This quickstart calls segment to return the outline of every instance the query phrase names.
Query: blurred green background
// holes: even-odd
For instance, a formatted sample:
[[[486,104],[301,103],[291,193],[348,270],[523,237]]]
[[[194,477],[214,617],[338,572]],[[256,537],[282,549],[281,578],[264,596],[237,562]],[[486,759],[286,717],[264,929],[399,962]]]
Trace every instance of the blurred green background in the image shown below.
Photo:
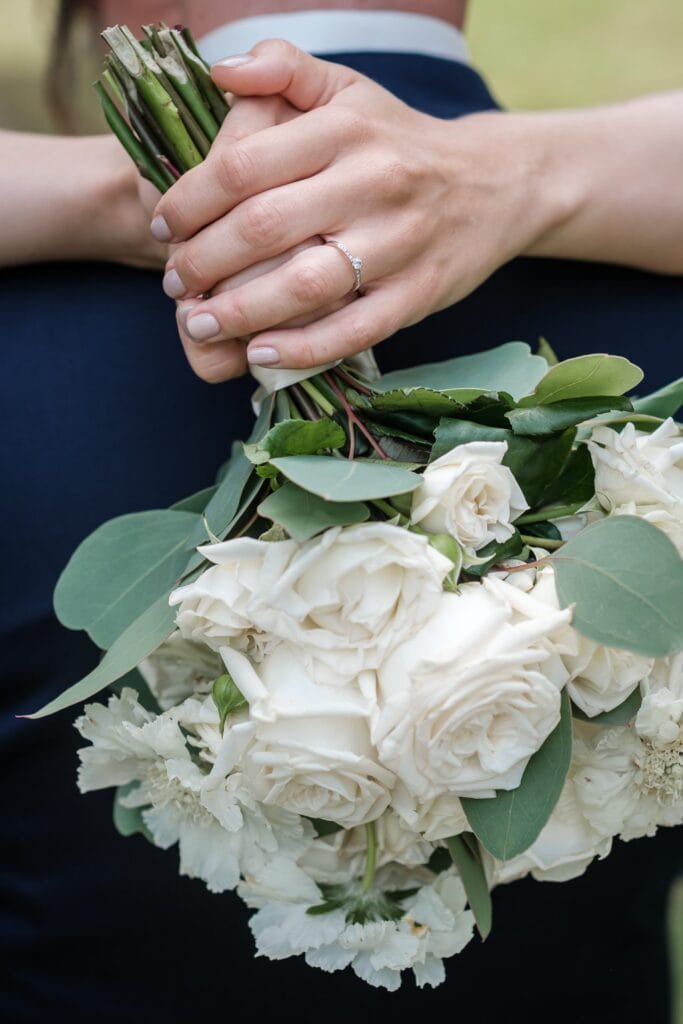
[[[474,63],[483,71],[499,100],[509,107],[531,109],[584,105],[615,100],[653,91],[683,87],[683,0],[471,0],[467,34]],[[54,0],[0,0],[0,18],[4,28],[0,38],[0,124],[6,127],[49,129],[51,122],[43,101],[42,80],[56,6]],[[83,71],[78,106],[82,128],[101,124],[85,85],[94,68],[96,58],[91,40],[84,34],[77,40],[76,53]]]

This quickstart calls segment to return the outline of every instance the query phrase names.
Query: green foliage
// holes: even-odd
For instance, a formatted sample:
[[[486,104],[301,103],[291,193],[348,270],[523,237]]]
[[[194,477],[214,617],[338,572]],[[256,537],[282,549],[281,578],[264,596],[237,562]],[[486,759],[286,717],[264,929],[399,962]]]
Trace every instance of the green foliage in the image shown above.
[[[342,427],[330,419],[322,418],[316,421],[308,421],[300,419],[289,419],[278,423],[270,429],[260,441],[245,445],[244,449],[248,460],[257,465],[268,462],[275,457],[315,454],[326,449],[337,449],[343,446],[346,440],[346,435]]]
[[[97,645],[106,649],[141,614],[161,596],[168,594],[186,565],[192,537],[199,518],[196,514],[181,511],[157,510],[121,516],[103,524],[79,546],[59,578],[54,597],[55,612],[62,623],[71,629],[85,629]]]
[[[637,714],[642,702],[642,695],[638,685],[634,690],[622,703],[612,710],[601,713],[592,717],[587,716],[581,709],[574,705],[572,707],[572,717],[595,724],[615,726],[628,724]]]
[[[152,836],[142,817],[143,807],[128,808],[121,804],[120,799],[139,786],[137,780],[127,784],[119,786],[115,791],[112,812],[113,823],[118,833],[124,837],[128,837],[135,834],[142,834],[148,841],[152,841]]]
[[[174,511],[182,511],[200,514],[204,512],[208,503],[215,493],[217,489],[217,484],[206,488],[174,503],[170,508]]]
[[[639,413],[646,414],[662,418],[674,417],[683,406],[683,376],[650,395],[635,399],[633,405],[635,410]]]
[[[229,715],[246,708],[247,702],[229,673],[226,672],[215,680],[212,687],[212,697],[219,714],[220,733],[223,734],[226,721]]]
[[[462,798],[462,804],[470,826],[481,843],[493,856],[503,861],[511,859],[523,852],[536,840],[551,814],[560,796],[570,763],[571,753],[571,715],[569,698],[565,690],[562,695],[561,720],[541,747],[528,762],[519,787],[510,791],[498,791],[492,799]]]
[[[565,360],[551,367],[536,387],[533,393],[524,398],[519,404],[524,407],[541,405],[574,399],[580,399],[596,396],[620,396],[636,386],[643,378],[642,370],[623,357],[600,354],[591,354]]]
[[[573,627],[597,643],[623,648],[646,655],[665,656],[683,648],[683,560],[664,533],[643,519],[631,516],[613,516],[590,525],[573,538],[553,557],[559,598],[563,607],[574,605]]]
[[[333,526],[350,525],[366,521],[370,514],[368,506],[360,502],[328,501],[287,481],[279,489],[268,496],[258,507],[259,515],[273,521],[283,527],[293,539],[303,542],[316,534]]]
[[[521,342],[510,342],[496,348],[470,355],[396,371],[385,375],[372,386],[377,392],[385,393],[400,389],[426,388],[442,392],[451,392],[460,401],[468,401],[483,393],[504,391],[516,400],[532,391],[547,371],[546,359],[532,354],[528,344]]]
[[[580,423],[604,412],[620,410],[631,410],[632,406],[630,400],[622,396],[587,397],[573,398],[536,406],[513,409],[505,414],[515,434],[526,435],[541,435],[554,433]]]
[[[469,577],[480,578],[491,568],[500,563],[505,563],[509,558],[529,557],[524,553],[527,549],[518,531],[515,531],[510,538],[502,542],[493,541],[478,551],[477,556],[479,560],[476,564],[468,565],[465,571]]]
[[[301,488],[329,501],[338,502],[352,502],[392,496],[414,490],[420,484],[420,477],[414,473],[404,469],[378,462],[345,461],[329,456],[290,456],[273,460],[273,465],[287,478]]]
[[[481,937],[484,941],[490,933],[492,922],[492,905],[491,896],[476,837],[469,833],[465,833],[446,839],[449,852],[464,886],[470,908],[474,916]]]
[[[132,670],[166,640],[173,630],[176,611],[168,605],[168,597],[164,594],[140,616],[117,638],[96,667],[81,680],[69,688],[36,712],[25,717],[33,719],[44,717],[85,701]]]

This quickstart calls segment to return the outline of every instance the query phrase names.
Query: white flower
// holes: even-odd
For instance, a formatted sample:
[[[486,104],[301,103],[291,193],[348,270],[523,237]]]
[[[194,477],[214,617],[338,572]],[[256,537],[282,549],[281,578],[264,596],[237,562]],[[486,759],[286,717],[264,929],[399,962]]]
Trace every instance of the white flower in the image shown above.
[[[459,953],[469,941],[473,932],[473,914],[465,909],[466,899],[462,885],[452,872],[445,872],[431,884],[420,887],[415,894],[402,900],[400,905],[403,915],[397,920],[382,919],[379,912],[382,906],[382,872],[378,872],[374,892],[361,894],[350,885],[347,894],[349,907],[360,897],[368,910],[367,919],[362,923],[348,923],[346,907],[310,915],[309,908],[321,904],[323,897],[319,894],[317,904],[309,899],[271,902],[262,906],[249,922],[259,954],[278,959],[304,954],[307,964],[331,973],[350,966],[357,976],[371,985],[394,991],[401,986],[401,971],[412,968],[418,986],[439,984],[446,979],[442,959]],[[241,887],[240,892],[251,905],[250,893]]]
[[[557,647],[569,675],[567,689],[572,700],[589,718],[614,709],[626,700],[651,670],[655,659],[622,649],[603,646],[582,635],[568,624],[565,630],[556,636]],[[547,603],[554,608],[559,609],[553,566],[546,566],[537,575],[535,584],[529,591],[528,598]]]
[[[533,600],[502,580],[486,579],[481,583],[464,584],[458,594],[443,593],[437,613],[422,630],[392,652],[377,674],[380,686],[379,711],[373,724],[373,736],[382,762],[392,769],[411,795],[423,802],[441,794],[491,796],[496,789],[515,789],[531,755],[537,751],[560,719],[560,692],[568,676],[553,645],[553,635],[569,621],[570,610],[558,611]]]
[[[258,674],[247,658],[239,652],[224,647],[222,654],[229,672],[250,705],[250,713],[256,728],[253,740],[243,755],[242,767],[254,795],[266,805],[277,806],[305,816],[330,820],[349,827],[376,819],[388,806],[394,775],[378,763],[370,737],[369,716],[374,705],[375,673],[363,673],[356,684],[329,686],[315,681],[315,666],[307,665],[298,648],[282,643],[259,664]]]
[[[238,772],[229,775],[254,727],[244,719],[227,728],[211,772],[204,773],[192,758],[180,726],[192,728],[200,701],[190,701],[157,717],[139,706],[135,691],[125,688],[119,697],[110,698],[108,705],[87,704],[84,715],[76,721],[76,727],[93,745],[80,750],[79,788],[82,792],[135,782],[139,784],[119,800],[125,807],[138,807],[156,845],[165,849],[178,842],[181,874],[203,879],[212,893],[236,887],[243,863],[261,867],[271,855],[284,851],[298,857],[312,835],[297,816],[263,810],[245,787]],[[205,703],[205,715],[213,715],[217,725],[217,713],[210,698]]]
[[[224,670],[220,657],[205,644],[186,640],[177,629],[166,641],[137,667],[163,711],[198,693],[209,693],[212,684]]]
[[[613,515],[633,515],[642,518],[662,531],[674,545],[683,558],[683,502],[667,506],[638,505],[634,502],[628,502],[617,507],[613,511]]]
[[[574,744],[574,775],[577,798],[583,814],[593,827],[604,835],[619,835],[626,840],[654,834],[658,826],[673,826],[683,823],[683,654],[656,661],[652,674],[643,684],[644,698],[635,720],[627,726],[604,729],[578,723]]]
[[[397,782],[392,793],[392,807],[405,823],[409,829],[419,834],[429,843],[454,836],[469,830],[469,825],[459,797],[445,793],[424,801],[416,799],[401,782]]]
[[[577,801],[573,779],[570,773],[556,806],[539,836],[529,848],[521,854],[504,863],[488,858],[492,865],[490,873],[492,884],[504,884],[518,879],[529,873],[538,881],[563,882],[581,876],[596,856],[603,859],[609,854],[612,842],[611,837],[602,835],[595,831],[583,815]]]
[[[596,493],[603,504],[609,509],[633,502],[639,510],[641,506],[666,506],[679,518],[683,518],[683,436],[673,420],[668,418],[652,433],[641,432],[631,423],[627,423],[620,433],[605,425],[595,428],[588,443],[595,470]]]
[[[350,677],[378,665],[385,652],[429,618],[439,598],[444,577],[452,570],[452,563],[429,546],[427,539],[390,524],[377,522],[346,528],[334,528],[303,544],[292,541],[271,542],[239,539],[201,548],[203,554],[216,564],[191,584],[171,594],[171,604],[181,603],[176,623],[184,636],[203,640],[217,650],[224,645],[264,653],[275,640],[288,640],[318,659],[316,678],[324,683]]]
[[[507,449],[507,442],[470,442],[456,447],[425,467],[420,486],[413,492],[411,519],[429,532],[451,534],[467,552],[475,552],[492,541],[503,542],[514,533],[511,523],[529,507],[512,473],[502,462]]]

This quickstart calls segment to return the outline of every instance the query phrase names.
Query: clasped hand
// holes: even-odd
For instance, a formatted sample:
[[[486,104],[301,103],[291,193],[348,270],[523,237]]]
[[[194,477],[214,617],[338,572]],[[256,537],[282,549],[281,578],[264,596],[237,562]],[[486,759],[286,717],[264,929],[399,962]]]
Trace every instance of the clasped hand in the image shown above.
[[[529,247],[547,225],[536,179],[543,175],[532,146],[525,145],[527,116],[488,111],[448,122],[414,110],[375,83],[348,68],[311,57],[281,40],[257,45],[251,54],[213,65],[216,84],[238,97],[205,162],[182,177],[158,203],[152,225],[157,240],[173,243],[164,278],[165,291],[178,302],[178,326],[187,356],[195,372],[206,381],[222,381],[244,372],[248,363],[280,367],[310,367],[359,352],[465,296],[503,263]],[[363,261],[362,294],[354,292],[354,270],[344,253],[323,241],[336,238]]]

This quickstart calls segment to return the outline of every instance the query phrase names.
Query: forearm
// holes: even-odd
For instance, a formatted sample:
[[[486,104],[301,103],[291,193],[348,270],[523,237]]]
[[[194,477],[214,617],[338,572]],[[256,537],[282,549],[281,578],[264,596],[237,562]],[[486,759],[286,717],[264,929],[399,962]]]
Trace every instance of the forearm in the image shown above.
[[[531,148],[538,154],[535,184],[538,200],[548,211],[547,226],[527,249],[528,255],[612,262],[663,273],[683,275],[683,92],[653,96],[618,105],[582,111],[511,116],[526,120]]]
[[[1,132],[4,161],[0,165],[0,266],[51,260],[97,260],[154,264],[157,246],[149,238],[146,216],[139,201],[136,170],[115,139],[108,136],[69,138],[10,132]]]

